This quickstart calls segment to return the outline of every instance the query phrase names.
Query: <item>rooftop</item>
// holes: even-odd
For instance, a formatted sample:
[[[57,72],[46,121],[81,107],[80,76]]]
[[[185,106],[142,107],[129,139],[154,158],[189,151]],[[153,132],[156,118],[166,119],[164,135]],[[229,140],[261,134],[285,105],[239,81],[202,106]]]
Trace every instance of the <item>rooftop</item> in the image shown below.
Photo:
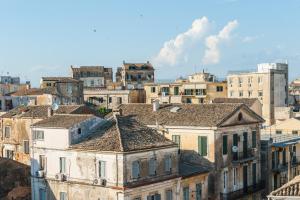
[[[284,147],[289,145],[298,143],[300,140],[300,136],[296,135],[286,134],[276,134],[272,133],[274,134],[261,134],[261,140],[263,140],[267,141],[271,139],[272,141],[272,146],[277,147]]]
[[[171,141],[166,138],[155,130],[148,127],[142,124],[133,118],[116,115],[115,114],[113,120],[109,121],[97,130],[94,134],[87,138],[83,141],[70,147],[72,149],[80,150],[101,151],[126,152],[149,149],[153,148],[172,147],[176,147],[177,145]]]
[[[142,63],[129,63],[123,62],[123,65],[125,69],[129,69],[129,67],[137,67],[135,68],[139,69],[143,67],[145,67],[146,70],[154,70],[154,69],[151,63],[150,62]]]
[[[75,79],[71,77],[42,77],[42,81],[48,81],[63,82],[61,83],[68,82],[80,82],[80,81]]]
[[[221,123],[242,107],[246,109],[250,112],[257,116],[257,122],[261,122],[264,121],[244,104],[228,104],[222,104],[162,104],[156,112],[153,111],[153,104],[124,104],[119,107],[122,111],[123,115],[134,117],[143,123],[149,125],[154,125],[181,126],[190,126],[211,127],[215,127],[220,126]],[[176,112],[171,112],[171,108],[178,107]]]
[[[79,123],[95,117],[94,115],[89,115],[71,114],[56,114],[48,118],[33,124],[32,126],[36,127],[45,128],[70,128],[75,125]]]
[[[8,94],[8,95],[13,96],[33,96],[38,95],[49,94],[56,95],[57,93],[56,89],[54,88],[42,88],[44,89],[38,88],[31,88],[29,89],[21,90],[14,92]]]
[[[5,118],[11,118],[15,117],[20,118],[47,118],[48,116],[48,109],[52,106],[46,105],[42,105],[38,106],[20,106],[9,111],[0,117]],[[91,114],[98,115],[95,111],[84,105],[60,105],[58,109],[53,113],[56,114]]]
[[[254,98],[215,98],[213,101],[213,103],[241,103],[247,105],[249,107],[251,107],[255,102],[259,101],[258,99]]]

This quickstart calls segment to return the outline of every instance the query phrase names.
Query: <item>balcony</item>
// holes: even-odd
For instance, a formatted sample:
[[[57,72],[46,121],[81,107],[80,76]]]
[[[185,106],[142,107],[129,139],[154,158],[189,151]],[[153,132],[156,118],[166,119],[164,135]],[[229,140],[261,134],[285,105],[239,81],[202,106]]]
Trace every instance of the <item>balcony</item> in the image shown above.
[[[250,161],[255,159],[256,158],[255,155],[255,149],[251,148],[245,151],[241,152],[232,152],[232,162],[235,163],[242,163]]]
[[[280,163],[276,164],[272,163],[272,171],[275,172],[279,173],[285,171],[289,170],[288,169],[288,163],[286,162],[282,163]]]
[[[239,190],[227,193],[221,193],[220,195],[220,199],[223,200],[239,199],[239,198],[247,196],[260,191],[264,189],[265,189],[265,183],[264,181],[260,181],[260,182],[254,185],[246,187]]]

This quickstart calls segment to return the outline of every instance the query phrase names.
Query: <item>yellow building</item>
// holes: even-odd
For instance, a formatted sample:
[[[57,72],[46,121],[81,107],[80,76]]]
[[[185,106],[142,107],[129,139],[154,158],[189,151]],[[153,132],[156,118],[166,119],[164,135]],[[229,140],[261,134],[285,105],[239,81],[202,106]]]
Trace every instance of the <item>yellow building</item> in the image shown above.
[[[278,134],[285,134],[300,135],[300,119],[298,118],[291,118],[280,122],[280,121],[273,125],[268,127],[264,127],[266,128],[262,129],[262,133],[267,134],[273,133]]]
[[[177,80],[173,83],[153,83],[145,84],[144,88],[146,92],[146,103],[150,104],[155,100],[159,100],[160,103],[190,103],[194,104],[205,103],[210,103],[213,99],[218,98],[227,98],[227,82],[217,82],[215,76],[208,73],[197,73],[192,75],[191,75],[186,79],[181,79]]]

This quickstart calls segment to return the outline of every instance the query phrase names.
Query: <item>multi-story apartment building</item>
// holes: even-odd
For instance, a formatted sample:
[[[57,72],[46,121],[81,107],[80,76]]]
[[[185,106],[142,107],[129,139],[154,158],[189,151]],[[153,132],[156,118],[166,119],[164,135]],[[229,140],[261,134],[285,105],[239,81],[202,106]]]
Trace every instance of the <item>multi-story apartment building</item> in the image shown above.
[[[79,80],[69,77],[42,77],[40,84],[41,89],[50,88],[51,88],[55,91],[59,97],[60,95],[60,104],[64,105],[75,104],[82,104],[83,102],[83,81]]]
[[[191,103],[195,104],[204,103],[211,103],[212,100],[216,98],[227,98],[227,82],[220,82],[216,81],[216,77],[211,74],[202,72],[204,73],[197,73],[189,76],[188,79],[181,79],[177,80],[173,83],[151,83],[145,84],[144,88],[146,92],[146,103],[151,103],[155,100],[159,100],[160,103]]]
[[[145,91],[143,90],[131,90],[125,89],[127,90],[117,89],[112,90],[108,89],[93,89],[89,88],[91,89],[85,89],[84,92],[84,98],[85,102],[87,102],[95,106],[99,107],[103,107],[108,109],[112,109],[115,108],[121,104],[136,103],[145,103]]]
[[[71,66],[72,77],[75,79],[83,81],[83,84],[85,88],[90,88],[88,87],[97,88],[101,88],[106,87],[107,84],[113,82],[113,73],[112,68],[108,68],[103,66],[85,66],[75,67]]]
[[[57,110],[53,111],[50,106],[21,106],[16,108],[9,111],[5,114],[0,117],[1,121],[1,126],[0,133],[1,137],[0,144],[0,156],[15,160],[24,164],[29,165],[30,163],[30,145],[31,147],[30,126],[34,123],[40,121],[49,117],[54,113],[63,114],[69,114],[67,113],[76,114],[94,114],[94,112],[87,107],[83,105],[66,105],[64,106],[60,106]]]
[[[154,81],[154,69],[151,63],[148,61],[145,63],[127,63],[123,60],[123,66],[118,68],[116,74],[116,82],[121,82],[123,86],[127,89],[143,89],[144,84],[147,83],[153,83]]]
[[[123,116],[120,110],[119,115],[115,115],[108,121],[89,115],[55,115],[45,120],[35,123],[32,127],[33,140],[32,163],[32,199],[37,200],[68,199],[81,199],[132,200],[142,200],[146,199],[157,200],[164,199],[168,200],[177,199],[207,199],[207,184],[208,172],[200,167],[195,168],[191,165],[187,165],[179,160],[177,144],[166,138],[153,129],[149,128],[130,117]],[[54,142],[53,138],[60,138]]]
[[[264,120],[248,107],[244,104],[202,104],[198,105],[192,104],[175,104],[177,105],[167,104],[159,105],[157,101],[153,104],[124,104],[119,107],[122,111],[123,115],[134,117],[149,127],[159,130],[163,135],[177,143],[180,147],[180,154],[189,155],[186,157],[191,157],[198,156],[202,164],[209,163],[214,169],[209,178],[209,192],[212,199],[234,199],[261,189],[260,158],[260,126]]]
[[[262,130],[261,128],[262,134],[267,134],[274,133],[278,135],[289,135],[300,136],[300,119],[297,117],[292,117],[294,118],[290,118],[283,121],[280,121],[273,125],[268,127],[264,127]]]
[[[291,100],[290,104],[298,105],[299,107],[300,103],[300,79],[295,79],[297,80],[292,81],[289,86],[289,94],[291,98]]]
[[[300,146],[299,142],[300,140],[300,136],[296,135],[278,134],[273,133],[269,134],[261,134],[261,141],[262,177],[266,183],[266,192],[269,193],[273,191],[287,183],[288,181],[292,180],[295,176],[300,175]]]
[[[257,98],[261,101],[262,105],[262,114],[267,126],[275,123],[275,107],[286,107],[288,104],[288,64],[280,63],[264,63],[262,64],[258,64],[256,72],[230,72],[227,77],[228,87],[228,98]]]

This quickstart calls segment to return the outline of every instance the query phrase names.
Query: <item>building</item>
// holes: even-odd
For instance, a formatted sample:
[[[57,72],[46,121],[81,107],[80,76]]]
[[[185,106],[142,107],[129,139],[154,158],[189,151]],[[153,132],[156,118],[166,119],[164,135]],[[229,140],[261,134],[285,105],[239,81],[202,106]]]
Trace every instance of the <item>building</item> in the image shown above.
[[[202,72],[204,73],[197,73],[189,76],[188,79],[179,79],[172,83],[151,83],[145,84],[144,88],[146,92],[146,103],[150,104],[155,100],[159,100],[160,103],[191,103],[195,104],[204,103],[211,103],[213,99],[218,98],[227,98],[227,82],[220,82],[216,81],[216,77],[211,74]]]
[[[115,89],[117,90],[101,89],[85,89],[84,92],[84,98],[85,102],[87,102],[97,107],[103,107],[107,109],[111,109],[115,108],[121,104],[136,103],[144,103],[145,101],[145,94],[144,90],[121,90]]]
[[[90,88],[88,87],[95,88],[101,88],[106,87],[107,84],[113,82],[113,75],[112,68],[108,68],[103,66],[85,66],[75,67],[71,66],[72,77],[75,79],[83,81],[83,84],[85,88]]]
[[[60,104],[64,105],[75,104],[82,104],[83,102],[83,81],[68,77],[42,77],[40,85],[41,89],[50,88],[52,88],[60,97]]]
[[[207,183],[208,171],[200,167],[195,167],[179,161],[177,144],[166,138],[153,129],[146,127],[132,118],[123,116],[121,110],[119,114],[115,114],[111,120],[107,121],[88,115],[55,115],[45,120],[35,123],[32,127],[32,132],[35,138],[33,143],[32,160],[32,193],[33,199],[75,199],[137,200],[148,199],[154,200],[165,199],[207,199]],[[61,138],[57,141],[53,141],[52,138]],[[40,134],[44,137],[36,137]],[[97,124],[101,124],[98,128]]]
[[[20,106],[7,112],[7,113],[1,116],[1,126],[0,133],[1,137],[0,144],[0,157],[4,157],[15,160],[24,164],[29,165],[30,163],[30,145],[31,147],[30,126],[34,123],[40,121],[49,117],[54,113],[65,114],[96,114],[94,111],[83,105],[68,105],[64,106],[60,106],[56,111],[51,110],[51,106]]]
[[[116,74],[116,82],[121,82],[123,86],[127,89],[143,89],[144,84],[147,83],[153,83],[154,81],[154,69],[151,63],[148,61],[145,63],[127,63],[123,60],[123,66],[118,68]]]
[[[283,121],[280,121],[273,125],[268,127],[265,127],[261,130],[263,134],[267,134],[274,133],[280,135],[293,135],[300,136],[300,118],[296,117],[292,117],[294,118],[290,118]]]
[[[266,189],[267,193],[277,189],[292,179],[299,174],[300,166],[300,146],[299,142],[300,140],[300,136],[296,135],[292,135],[268,134],[261,134],[261,143],[262,173],[262,178],[266,183]]]
[[[190,157],[197,155],[204,165],[212,165],[214,169],[209,178],[209,192],[211,199],[233,199],[260,190],[263,185],[261,182],[260,165],[260,125],[264,120],[244,104],[175,104],[177,105],[167,104],[159,105],[157,101],[153,104],[126,104],[119,106],[124,116],[131,116],[135,118],[150,127],[159,130],[163,135],[177,143],[180,147],[180,154],[186,154]]]
[[[262,115],[266,122],[266,125],[271,125],[275,123],[275,107],[286,107],[288,104],[288,64],[280,63],[264,63],[262,64],[258,64],[256,72],[229,72],[229,75],[227,76],[228,88],[228,98],[257,98],[261,101],[262,105]]]
[[[216,103],[233,103],[244,104],[248,106],[251,109],[257,114],[260,116],[262,116],[262,105],[258,99],[254,98],[216,98],[211,102]]]
[[[30,88],[30,82],[28,81],[25,82],[27,83],[21,83],[20,81],[20,77],[2,76],[0,76],[0,95],[5,95],[9,93]]]
[[[292,99],[291,102],[292,105],[300,105],[300,79],[295,79],[297,80],[292,81],[289,86],[289,94]]]
[[[268,200],[287,200],[296,199],[300,199],[299,189],[300,185],[300,176],[296,176],[294,179],[285,184],[281,187],[273,191],[267,196]]]

